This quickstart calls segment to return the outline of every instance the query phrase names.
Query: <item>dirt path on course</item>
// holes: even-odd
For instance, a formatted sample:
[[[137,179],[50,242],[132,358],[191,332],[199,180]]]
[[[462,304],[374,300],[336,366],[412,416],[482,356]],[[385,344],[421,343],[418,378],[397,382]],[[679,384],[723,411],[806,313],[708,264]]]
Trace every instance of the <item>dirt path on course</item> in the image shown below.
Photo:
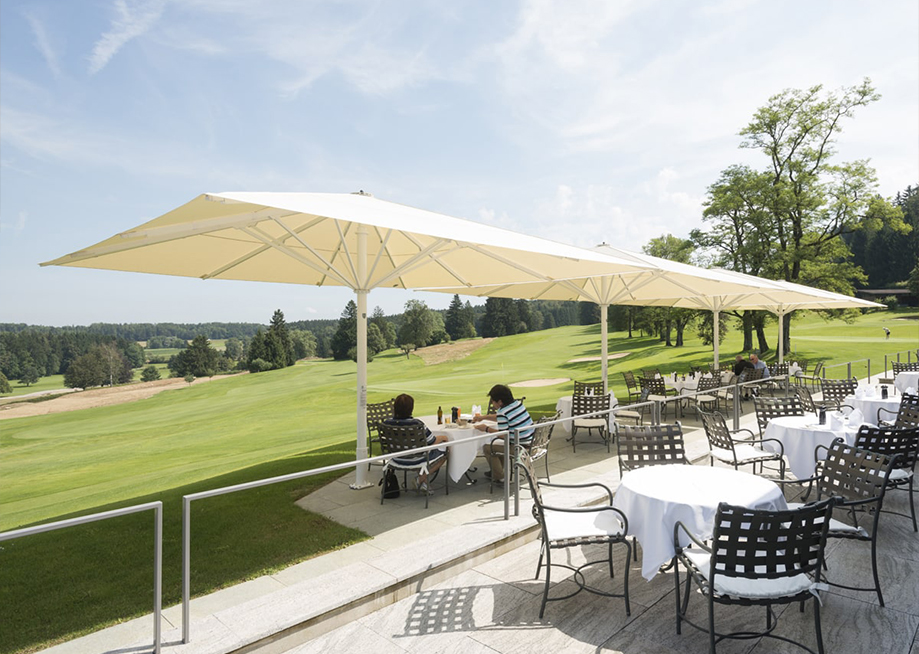
[[[483,338],[479,339],[471,339],[425,347],[415,350],[414,354],[418,355],[424,361],[426,365],[433,365],[463,358],[494,340],[494,338]]]
[[[19,401],[0,405],[0,420],[51,414],[119,404],[146,399],[166,390],[181,388],[188,385],[182,378],[170,378],[151,382],[138,383],[108,388],[101,388],[67,393],[53,399],[36,402]],[[226,376],[216,376],[212,378],[196,378],[192,384],[206,383]]]

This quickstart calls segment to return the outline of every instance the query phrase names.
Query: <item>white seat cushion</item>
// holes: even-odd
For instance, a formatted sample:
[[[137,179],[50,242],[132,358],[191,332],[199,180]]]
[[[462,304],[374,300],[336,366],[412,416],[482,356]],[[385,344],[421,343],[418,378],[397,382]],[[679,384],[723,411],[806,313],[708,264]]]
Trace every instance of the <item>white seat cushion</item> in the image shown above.
[[[735,443],[734,450],[737,462],[743,462],[754,461],[762,459],[767,460],[776,458],[776,454],[761,449],[749,444],[741,443]],[[734,459],[730,451],[719,448],[711,448],[712,454],[721,461],[733,463]]]
[[[800,573],[794,576],[775,579],[751,579],[716,575],[714,589],[717,594],[736,598],[776,598],[792,596],[815,589],[816,585],[807,575]],[[710,580],[710,563],[711,555],[703,550],[696,550],[692,549],[683,551],[706,579]]]
[[[908,469],[895,469],[890,472],[889,481],[894,482],[902,481],[907,480],[913,475],[913,471]]]
[[[863,538],[868,538],[869,534],[864,528],[852,526],[831,517],[828,534],[831,535],[856,535]],[[788,509],[793,510],[801,508],[805,504],[789,502]]]
[[[698,395],[691,398],[693,401],[699,403],[716,402],[717,398],[713,396],[704,394],[702,395]]]
[[[587,512],[568,512],[556,511],[546,508],[544,514],[547,532],[550,540],[572,539],[576,538],[623,535],[623,525],[614,511],[606,510]]]
[[[605,418],[579,418],[574,420],[574,425],[579,428],[603,428],[609,425]]]

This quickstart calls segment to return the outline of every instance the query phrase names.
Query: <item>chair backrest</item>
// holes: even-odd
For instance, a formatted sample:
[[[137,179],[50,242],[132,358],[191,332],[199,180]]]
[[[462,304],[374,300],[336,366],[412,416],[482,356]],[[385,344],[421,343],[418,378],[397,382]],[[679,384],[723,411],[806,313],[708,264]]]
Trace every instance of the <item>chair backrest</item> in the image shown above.
[[[894,426],[897,428],[906,428],[919,427],[919,394],[907,394],[905,393],[901,396],[901,400]]]
[[[745,370],[744,379],[745,382],[760,380],[764,378],[766,368],[749,368]]]
[[[900,362],[894,361],[890,364],[895,377],[899,373],[909,371],[914,372],[919,371],[919,361],[913,362]]]
[[[603,394],[603,382],[581,382],[574,380],[574,389],[573,394],[574,396],[583,395],[588,393],[595,395],[599,395]]]
[[[801,403],[805,411],[816,413],[817,409],[810,391],[802,385],[800,386],[795,386],[794,391]]]
[[[734,442],[723,415],[719,412],[709,412],[699,411],[700,415],[710,448],[715,449],[720,449],[734,452]]]
[[[426,429],[425,425],[420,422],[407,425],[394,425],[381,422],[379,426],[379,433],[381,449],[384,455],[397,454],[406,450],[427,446]]]
[[[608,410],[610,407],[610,396],[606,394],[598,395],[574,395],[572,398],[572,416],[578,416]],[[594,416],[601,419],[604,416]]]
[[[515,464],[518,470],[524,472],[529,485],[534,502],[532,510],[534,517],[540,525],[544,525],[543,514],[543,503],[540,486],[535,472],[530,454],[525,449],[520,448],[517,454]]]
[[[913,470],[919,453],[919,428],[910,428],[904,429],[873,427],[869,425],[861,425],[856,435],[855,446],[892,457],[899,455],[895,460],[893,465],[894,469],[900,469]]]
[[[711,377],[704,377],[700,378],[697,387],[697,391],[702,392],[718,389],[721,385],[720,380],[720,374],[717,374]]]
[[[808,372],[808,368],[809,362],[805,359],[799,359],[797,363],[800,370],[802,374],[806,374]]]
[[[690,464],[685,455],[685,446],[680,422],[673,424],[635,426],[619,425],[617,443],[620,475],[626,471],[649,466],[673,464]]]
[[[766,398],[754,397],[753,402],[760,434],[764,432],[770,419],[786,416],[804,416],[804,406],[798,397],[788,397]]]
[[[849,379],[841,380],[822,379],[820,380],[823,402],[831,402],[838,405],[843,403],[843,400],[850,395],[854,395],[858,385],[857,379],[853,378]]]
[[[842,439],[835,439],[828,450],[826,459],[820,464],[820,471],[816,483],[818,498],[829,497],[838,497],[847,502],[877,503],[878,511],[882,502],[888,477],[891,467],[891,457],[862,448],[847,445]]]
[[[628,390],[631,391],[639,388],[633,373],[632,371],[626,371],[621,373],[625,381]]]
[[[389,419],[394,418],[394,399],[378,403],[367,404],[367,423],[368,433],[379,432],[379,424],[383,421]]]
[[[800,574],[812,575],[815,581],[820,581],[826,540],[834,499],[830,499],[806,505],[798,509],[778,511],[752,509],[723,503],[719,504],[715,518],[709,581],[713,587],[718,576],[749,579],[777,579],[794,577]],[[806,593],[803,589],[796,597]]]
[[[643,393],[646,388],[648,393],[649,394],[656,395],[660,395],[662,396],[666,394],[666,387],[663,379],[655,377],[643,377],[639,380]]]
[[[532,456],[535,456],[548,448],[552,432],[555,425],[546,423],[559,419],[561,413],[557,412],[555,415],[542,417],[537,421],[532,438],[529,445],[529,450]]]
[[[643,369],[642,371],[643,377],[648,378],[654,378],[659,376],[663,377],[662,376],[659,369],[655,368],[656,369]]]
[[[823,367],[823,362],[822,361],[816,363],[813,371],[812,376],[815,377],[819,376],[822,371]]]
[[[770,375],[774,377],[779,376],[787,376],[789,373],[789,364],[785,362],[781,363],[777,363],[769,367],[770,371]]]

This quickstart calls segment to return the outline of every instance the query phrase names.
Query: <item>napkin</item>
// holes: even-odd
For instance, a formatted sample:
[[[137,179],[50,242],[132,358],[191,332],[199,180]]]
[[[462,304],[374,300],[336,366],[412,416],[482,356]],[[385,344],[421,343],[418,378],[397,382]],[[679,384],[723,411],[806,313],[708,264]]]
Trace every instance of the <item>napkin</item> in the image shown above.
[[[907,387],[905,391],[906,394],[912,394],[910,395],[916,394],[916,388],[912,387]]]
[[[864,422],[864,417],[861,411],[856,407],[849,415],[849,421],[850,425],[859,426]]]
[[[832,412],[829,417],[828,421],[830,429],[834,431],[842,429],[844,424],[844,420],[841,412]]]
[[[871,398],[875,398],[876,396],[876,390],[874,386],[868,386],[866,390],[866,393],[865,397],[870,399]]]
[[[858,386],[855,391],[855,395],[856,399],[864,399],[866,395],[866,390],[863,386]]]

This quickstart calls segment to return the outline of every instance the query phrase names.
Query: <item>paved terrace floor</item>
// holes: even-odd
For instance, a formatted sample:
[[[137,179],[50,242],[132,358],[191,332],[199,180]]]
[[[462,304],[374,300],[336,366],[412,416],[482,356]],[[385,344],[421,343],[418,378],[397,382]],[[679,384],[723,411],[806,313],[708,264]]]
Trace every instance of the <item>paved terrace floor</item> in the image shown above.
[[[649,583],[640,576],[640,564],[633,562],[630,570],[632,615],[626,617],[622,600],[581,593],[570,599],[548,604],[544,620],[538,619],[543,582],[533,580],[539,548],[528,492],[522,494],[520,516],[503,521],[503,498],[499,487],[491,495],[487,484],[452,486],[449,497],[438,491],[425,511],[423,498],[410,493],[380,505],[378,490],[351,491],[346,477],[301,500],[302,506],[369,533],[372,539],[293,566],[282,571],[192,601],[191,643],[181,645],[180,606],[164,610],[163,651],[169,654],[247,652],[306,654],[314,652],[560,652],[691,653],[707,651],[707,637],[685,625],[681,637],[675,633],[673,574],[660,573]],[[879,568],[887,607],[878,607],[876,595],[836,589],[823,593],[823,622],[826,651],[841,654],[867,652],[919,654],[919,538],[906,518],[884,515],[881,521]],[[599,444],[581,444],[576,455],[564,438],[555,437],[548,456],[553,480],[563,484],[596,481],[618,488],[618,461]],[[44,650],[50,654],[131,654],[151,651],[152,616],[135,620]],[[866,544],[834,541],[828,547],[829,574],[842,573],[851,585],[871,585],[871,571]],[[796,607],[781,609],[777,633],[814,645],[812,607],[800,613]],[[765,620],[763,608],[716,607],[716,626],[730,630],[761,627]],[[718,652],[780,652],[801,651],[773,639],[722,642]],[[708,465],[706,439],[689,416],[683,419],[690,460]],[[611,581],[600,567],[588,575],[588,583],[620,591],[625,548],[617,548],[617,578]],[[581,491],[561,493],[546,501],[590,503],[599,498]],[[574,583],[556,569],[551,594],[564,594]],[[598,557],[596,547],[568,550],[572,563]],[[888,495],[890,509],[909,510],[905,492]],[[705,603],[699,595],[691,601],[696,621],[703,622]],[[754,418],[747,414],[741,424],[756,431]]]

